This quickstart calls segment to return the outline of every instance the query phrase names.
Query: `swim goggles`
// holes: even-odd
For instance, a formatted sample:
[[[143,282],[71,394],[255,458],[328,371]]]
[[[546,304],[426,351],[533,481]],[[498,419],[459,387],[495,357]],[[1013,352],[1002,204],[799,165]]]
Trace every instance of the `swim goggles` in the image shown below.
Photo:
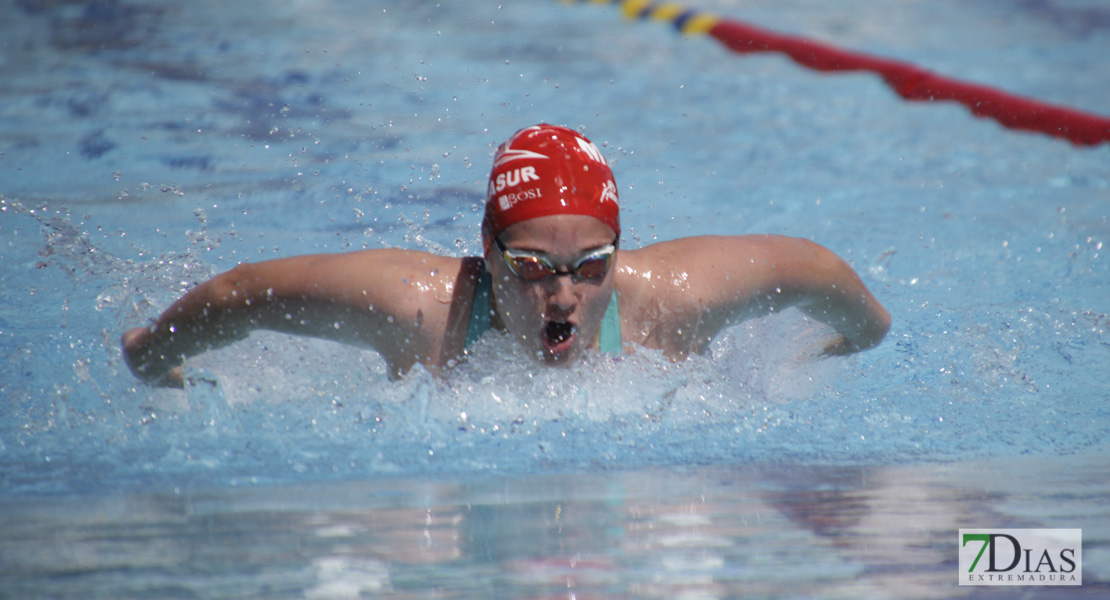
[[[494,239],[507,266],[518,277],[527,281],[538,281],[553,275],[569,275],[576,281],[593,281],[602,279],[608,272],[617,248],[617,240],[599,248],[587,251],[572,262],[572,266],[563,270],[557,270],[550,260],[542,253],[507,248],[499,238]]]

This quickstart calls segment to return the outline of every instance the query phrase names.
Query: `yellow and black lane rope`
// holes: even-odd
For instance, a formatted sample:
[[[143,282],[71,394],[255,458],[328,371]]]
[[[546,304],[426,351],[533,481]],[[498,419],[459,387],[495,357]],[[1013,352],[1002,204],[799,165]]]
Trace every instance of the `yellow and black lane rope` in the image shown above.
[[[564,0],[569,3],[575,2],[601,4],[612,4],[617,5],[624,16],[630,19],[638,19],[663,21],[671,24],[681,33],[691,35],[706,34],[719,22],[720,18],[712,14],[687,8],[681,4],[669,2],[653,2],[649,0]]]

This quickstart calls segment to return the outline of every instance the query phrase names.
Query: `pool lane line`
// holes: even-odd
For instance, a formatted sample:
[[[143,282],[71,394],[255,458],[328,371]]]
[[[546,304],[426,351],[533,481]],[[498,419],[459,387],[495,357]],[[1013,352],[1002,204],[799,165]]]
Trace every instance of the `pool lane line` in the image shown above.
[[[1091,146],[1110,141],[1110,118],[1024,97],[983,85],[947,77],[905,62],[843,49],[805,37],[778,33],[739,21],[687,8],[676,3],[641,0],[562,0],[568,3],[616,4],[627,18],[668,22],[683,35],[710,35],[735,53],[776,52],[785,54],[799,64],[818,71],[867,71],[877,74],[903,99],[913,101],[953,101],[965,105],[974,116],[991,118],[1008,128],[1042,133],[1067,140],[1076,145]]]

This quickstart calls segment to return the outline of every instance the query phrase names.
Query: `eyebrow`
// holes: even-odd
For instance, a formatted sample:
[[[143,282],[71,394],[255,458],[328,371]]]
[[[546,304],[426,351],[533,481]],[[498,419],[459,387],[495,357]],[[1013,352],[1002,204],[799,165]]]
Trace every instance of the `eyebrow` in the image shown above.
[[[510,245],[502,240],[501,242],[507,250],[526,252],[548,256],[555,253],[528,247],[515,247]],[[574,254],[575,258],[579,256],[602,249],[608,246],[613,246],[615,250],[617,246],[617,240],[612,240],[595,246],[591,246],[581,250]]]

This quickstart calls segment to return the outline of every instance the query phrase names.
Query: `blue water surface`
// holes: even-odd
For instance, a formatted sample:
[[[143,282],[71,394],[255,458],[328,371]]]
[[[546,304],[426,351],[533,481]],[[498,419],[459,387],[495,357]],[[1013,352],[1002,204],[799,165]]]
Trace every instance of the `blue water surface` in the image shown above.
[[[920,499],[952,499],[937,531],[954,532],[960,510],[982,517],[984,498],[1033,493],[976,482],[979,470],[1026,474],[1079,500],[1054,514],[1041,495],[1000,521],[1086,528],[1092,556],[1105,558],[1110,518],[1100,510],[1107,466],[1110,279],[1103,245],[1110,233],[1110,147],[1078,147],[1046,135],[1011,131],[948,103],[906,103],[869,74],[817,74],[776,55],[733,55],[707,37],[684,37],[662,23],[625,20],[616,8],[591,4],[370,2],[343,0],[255,4],[114,1],[14,3],[0,9],[0,290],[0,490],[10,521],[42,525],[0,545],[2,556],[45,556],[6,573],[8,584],[75,597],[82,584],[51,589],[55,565],[68,565],[122,597],[171,597],[179,587],[202,597],[242,597],[271,585],[272,597],[343,597],[400,587],[392,560],[313,562],[314,574],[362,572],[350,593],[257,575],[227,589],[190,580],[211,565],[189,565],[163,588],[111,582],[107,562],[83,571],[61,549],[69,523],[136,522],[125,506],[147,506],[141,514],[197,516],[197,507],[264,537],[278,530],[255,495],[278,494],[313,526],[355,509],[374,519],[395,504],[414,510],[397,536],[418,536],[419,515],[468,505],[498,507],[481,518],[532,530],[552,524],[520,507],[584,493],[589,503],[656,501],[673,481],[677,506],[713,493],[729,499],[712,520],[743,521],[753,505],[736,481],[760,488],[759,505],[827,490],[921,489]],[[813,239],[846,258],[893,315],[894,326],[882,346],[857,356],[813,362],[804,352],[827,332],[792,311],[735,327],[715,342],[710,355],[675,364],[644,350],[616,362],[597,355],[567,370],[540,370],[506,340],[490,335],[452,376],[440,381],[419,369],[393,382],[377,354],[327,342],[264,333],[189,361],[190,384],[183,392],[139,385],[118,356],[119,333],[153,317],[194,284],[241,262],[307,253],[401,246],[461,256],[480,250],[478,225],[490,155],[517,128],[541,121],[570,125],[589,135],[609,157],[620,185],[624,248],[698,234],[777,233]],[[1099,2],[762,3],[717,0],[696,7],[1087,111],[1110,116],[1110,12]],[[791,591],[787,576],[763,595],[822,595],[821,577],[895,584],[867,552],[808,574],[814,587]],[[599,562],[586,579],[596,591],[649,576],[646,563]],[[463,579],[515,565],[507,554],[480,558],[472,545],[466,567],[436,573]],[[660,591],[614,587],[625,596],[668,595],[700,571],[690,566]],[[581,527],[630,527],[627,514],[598,509]],[[811,535],[822,518],[800,518],[809,499],[779,512]],[[199,534],[170,528],[151,542],[171,545]],[[508,589],[537,593],[551,590],[522,575]],[[898,516],[905,507],[885,493],[867,496]],[[744,581],[728,554],[718,580]],[[136,565],[143,550],[117,547],[122,563]],[[552,544],[535,551],[548,562],[565,555]],[[787,538],[769,535],[762,543],[786,551]],[[541,579],[566,573],[540,560]],[[74,503],[93,507],[67,520]]]

